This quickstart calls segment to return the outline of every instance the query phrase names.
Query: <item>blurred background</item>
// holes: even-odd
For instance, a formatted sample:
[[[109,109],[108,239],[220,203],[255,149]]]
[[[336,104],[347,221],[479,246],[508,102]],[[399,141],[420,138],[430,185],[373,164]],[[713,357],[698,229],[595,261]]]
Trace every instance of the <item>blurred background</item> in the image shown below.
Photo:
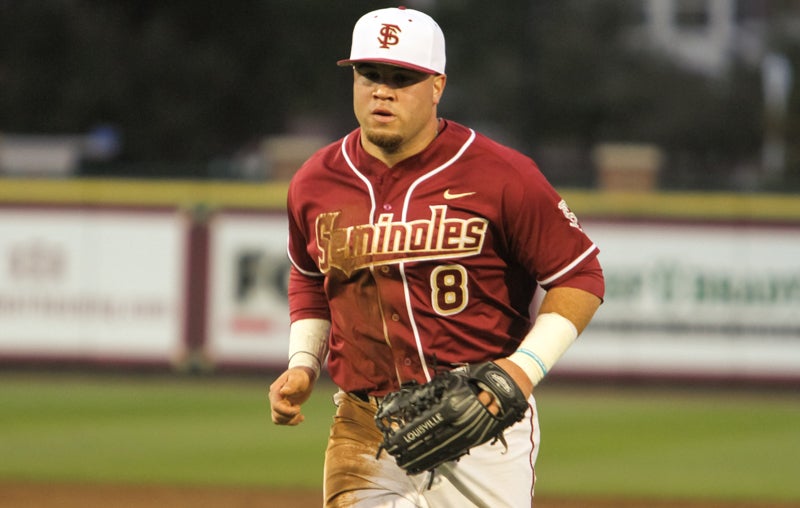
[[[350,72],[334,63],[349,54],[351,29],[363,12],[398,3],[360,0],[182,1],[0,0],[0,457],[0,506],[45,505],[27,498],[47,483],[158,484],[294,487],[310,490],[316,500],[333,385],[324,383],[314,398],[306,431],[294,434],[268,424],[265,385],[286,363],[288,325],[285,197],[288,180],[310,154],[354,129]],[[800,423],[800,140],[800,2],[784,0],[407,0],[404,5],[426,11],[440,23],[447,40],[448,85],[439,113],[526,153],[536,161],[599,246],[607,284],[606,302],[583,336],[549,377],[540,399],[549,447],[540,456],[544,499],[594,498],[632,497],[651,501],[606,506],[663,506],[652,499],[737,499],[762,507],[768,501],[800,503],[796,460]]]
[[[357,127],[352,112],[352,74],[335,63],[349,54],[352,24],[365,12],[390,2],[261,1],[219,2],[103,2],[87,0],[0,1],[0,330],[0,359],[63,359],[168,364],[211,369],[228,364],[283,365],[287,324],[284,202],[287,182],[308,155]],[[529,154],[564,197],[600,247],[607,280],[606,304],[591,328],[592,338],[565,365],[583,373],[709,375],[747,378],[800,379],[800,271],[800,93],[794,70],[800,66],[800,4],[781,0],[504,0],[491,5],[469,0],[409,0],[408,5],[428,12],[440,22],[447,39],[449,80],[440,113]]]
[[[800,187],[800,104],[795,76],[800,56],[800,6],[789,0],[502,0],[491,5],[471,0],[411,0],[405,4],[427,11],[439,21],[447,37],[449,82],[441,114],[474,127],[535,157],[555,184],[592,188],[599,184],[593,153],[605,143],[634,143],[656,149],[659,158],[658,188],[668,189],[759,191],[797,191]],[[0,166],[4,175],[61,173],[76,176],[224,179],[260,179],[284,176],[275,159],[283,152],[335,139],[355,126],[351,110],[349,73],[335,66],[336,60],[348,55],[352,23],[365,11],[395,3],[355,0],[333,4],[324,1],[154,2],[59,0],[23,2],[0,1]],[[20,161],[18,155],[33,143],[52,152],[49,164]]]

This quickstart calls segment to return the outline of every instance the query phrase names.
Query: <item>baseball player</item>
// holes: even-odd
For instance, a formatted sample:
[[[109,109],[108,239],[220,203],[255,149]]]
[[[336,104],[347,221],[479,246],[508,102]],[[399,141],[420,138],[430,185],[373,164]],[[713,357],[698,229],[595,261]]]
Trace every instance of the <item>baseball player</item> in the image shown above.
[[[434,19],[413,9],[389,8],[367,13],[355,23],[350,57],[337,63],[353,70],[353,108],[360,127],[312,156],[292,179],[288,195],[290,276],[289,297],[291,321],[289,367],[269,387],[273,423],[292,426],[304,421],[300,406],[308,399],[323,364],[340,390],[335,396],[336,414],[330,432],[324,467],[324,502],[327,507],[531,507],[540,434],[533,389],[580,334],[602,301],[604,281],[596,246],[582,230],[579,221],[529,158],[453,121],[438,118],[437,108],[446,86],[444,36]],[[526,415],[504,432],[504,443],[487,441],[459,459],[418,474],[408,474],[386,453],[378,453],[382,437],[373,420],[383,397],[409,382],[426,383],[443,370],[491,360],[513,379],[529,402]],[[479,398],[494,415],[501,409],[490,391],[482,391]],[[532,305],[535,293],[544,295],[538,305]]]

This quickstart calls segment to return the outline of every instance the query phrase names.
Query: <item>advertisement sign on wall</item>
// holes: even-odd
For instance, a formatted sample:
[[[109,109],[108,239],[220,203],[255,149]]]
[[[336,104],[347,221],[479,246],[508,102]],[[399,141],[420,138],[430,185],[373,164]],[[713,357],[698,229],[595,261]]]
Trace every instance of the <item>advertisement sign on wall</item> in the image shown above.
[[[289,322],[287,295],[288,276],[290,265],[286,251],[288,226],[285,216],[281,214],[247,214],[221,213],[212,220],[210,227],[210,279],[207,352],[210,361],[215,364],[251,364],[284,365],[287,359]]]
[[[0,355],[11,356],[70,358],[74,357],[130,361],[173,362],[182,352],[185,240],[184,218],[176,212],[143,212],[28,209],[0,209]]]
[[[652,224],[636,223],[587,223],[583,226],[600,247],[607,288],[605,301],[585,333],[559,364],[559,368],[588,371],[708,375],[778,377],[798,377],[800,373],[800,228],[747,225]]]

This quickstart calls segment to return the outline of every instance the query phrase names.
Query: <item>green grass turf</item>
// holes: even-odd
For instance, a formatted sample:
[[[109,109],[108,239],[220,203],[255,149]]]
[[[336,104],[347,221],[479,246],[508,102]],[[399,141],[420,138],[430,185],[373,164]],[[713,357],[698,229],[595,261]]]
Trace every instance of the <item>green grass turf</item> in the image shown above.
[[[537,468],[539,494],[622,495],[631,497],[793,501],[800,500],[800,398],[799,394],[725,390],[571,389],[545,386],[539,388],[538,400],[543,438]]]
[[[306,408],[307,421],[297,428],[278,427],[271,423],[267,396],[270,379],[265,376],[263,381],[214,378],[87,376],[18,376],[0,376],[0,478],[53,481],[292,486],[318,487],[321,483],[322,458],[330,420],[330,386],[320,386]]]
[[[306,420],[299,428],[277,427],[270,422],[267,398],[268,374],[262,379],[215,376],[138,376],[0,373],[0,481],[188,484],[299,487],[317,488],[321,485],[322,458],[331,418],[333,386],[321,383],[305,408]],[[537,391],[544,438],[537,465],[538,494],[556,496],[610,496],[799,501],[800,495],[798,452],[800,448],[800,395],[784,392],[703,391],[568,387],[549,381]]]

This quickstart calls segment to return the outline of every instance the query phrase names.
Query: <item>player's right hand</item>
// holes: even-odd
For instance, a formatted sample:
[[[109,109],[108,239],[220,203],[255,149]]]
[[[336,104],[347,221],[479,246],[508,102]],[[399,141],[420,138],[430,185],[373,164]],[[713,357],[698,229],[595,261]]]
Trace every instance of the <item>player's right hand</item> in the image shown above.
[[[304,421],[304,416],[301,412],[301,405],[308,400],[313,389],[315,377],[313,371],[305,367],[295,367],[283,372],[270,386],[269,397],[271,408],[271,415],[273,423],[280,425],[296,425]]]

